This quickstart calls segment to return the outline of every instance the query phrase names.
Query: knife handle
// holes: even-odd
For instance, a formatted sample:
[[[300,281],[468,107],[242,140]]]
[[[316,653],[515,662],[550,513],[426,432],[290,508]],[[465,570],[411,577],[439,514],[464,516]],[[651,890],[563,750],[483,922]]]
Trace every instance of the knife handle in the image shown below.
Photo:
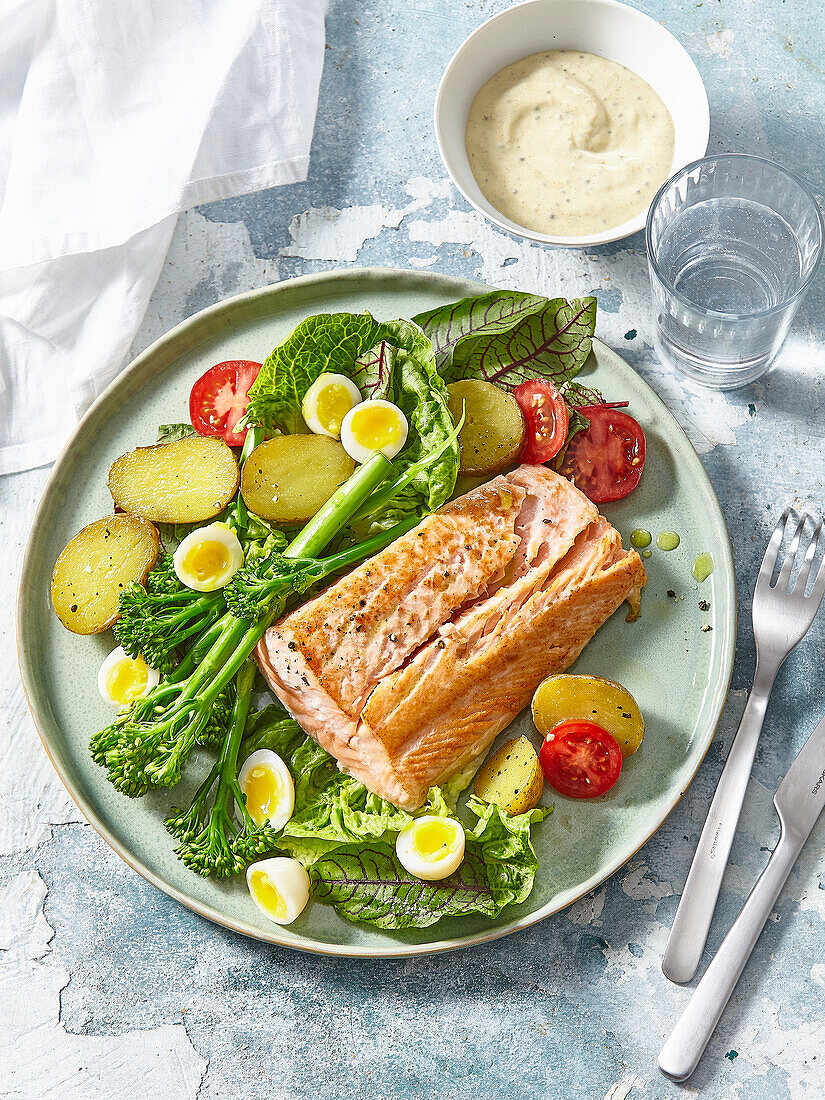
[[[683,1081],[693,1073],[717,1024],[802,847],[801,841],[788,835],[783,828],[778,845],[731,928],[694,992],[682,1015],[661,1050],[658,1063],[661,1071],[674,1081]]]
[[[767,706],[768,698],[775,674],[769,675],[761,674],[758,665],[753,686],[708,813],[672,926],[662,963],[662,969],[666,977],[677,983],[689,982],[695,973],[705,946],[745,795]]]

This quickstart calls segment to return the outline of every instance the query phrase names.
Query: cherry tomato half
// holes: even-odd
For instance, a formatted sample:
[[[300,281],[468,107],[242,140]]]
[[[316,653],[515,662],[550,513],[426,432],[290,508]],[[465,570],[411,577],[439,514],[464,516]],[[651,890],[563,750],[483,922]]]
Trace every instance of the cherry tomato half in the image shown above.
[[[522,383],[513,390],[513,395],[521,408],[526,421],[525,441],[520,454],[520,462],[537,465],[547,462],[558,454],[564,444],[568,432],[569,416],[564,399],[553,384],[543,379],[533,379]]]
[[[607,731],[595,723],[583,720],[572,720],[561,723],[547,734],[540,750],[539,760],[547,782],[562,795],[578,799],[597,797],[611,789],[618,779],[622,766],[622,752],[616,739]]]
[[[594,503],[615,501],[628,495],[638,484],[643,472],[645,460],[645,436],[638,422],[625,412],[605,405],[583,407],[580,412],[591,421],[589,429],[576,434],[570,442],[563,460],[560,472],[567,477]]]
[[[195,382],[191,390],[189,403],[190,419],[194,428],[200,435],[221,437],[229,446],[243,446],[247,430],[235,431],[235,426],[246,411],[248,403],[248,391],[258,376],[261,366],[258,362],[238,360],[222,362],[210,368]]]

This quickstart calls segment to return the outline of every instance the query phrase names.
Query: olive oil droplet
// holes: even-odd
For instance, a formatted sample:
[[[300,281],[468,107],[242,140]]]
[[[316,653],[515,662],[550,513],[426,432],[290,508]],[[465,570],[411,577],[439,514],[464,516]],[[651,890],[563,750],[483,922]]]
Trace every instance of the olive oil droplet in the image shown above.
[[[714,567],[714,563],[710,553],[705,552],[697,556],[692,567],[692,574],[695,580],[700,583],[706,580],[712,574]]]
[[[635,529],[630,536],[630,541],[633,547],[639,549],[644,548],[649,546],[652,540],[652,536],[649,531],[642,529]]]
[[[669,531],[663,531],[657,537],[656,542],[658,547],[664,551],[671,551],[676,549],[680,544],[680,537],[677,532]]]

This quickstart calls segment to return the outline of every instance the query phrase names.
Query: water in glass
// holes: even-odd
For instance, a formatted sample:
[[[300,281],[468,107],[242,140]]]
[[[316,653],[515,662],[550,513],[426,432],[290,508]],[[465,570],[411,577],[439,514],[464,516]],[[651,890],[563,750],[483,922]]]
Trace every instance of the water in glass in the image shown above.
[[[696,163],[671,178],[652,205],[648,223],[648,249],[656,320],[654,342],[661,359],[704,384],[724,388],[746,384],[763,374],[781,346],[822,250],[822,221],[814,199],[799,181],[771,162],[743,155],[725,155]]]

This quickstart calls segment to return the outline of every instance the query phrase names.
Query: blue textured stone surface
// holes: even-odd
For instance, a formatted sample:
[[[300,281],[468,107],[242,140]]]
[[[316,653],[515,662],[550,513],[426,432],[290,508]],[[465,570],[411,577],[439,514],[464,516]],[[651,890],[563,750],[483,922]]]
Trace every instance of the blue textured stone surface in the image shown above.
[[[401,962],[346,961],[299,955],[239,938],[200,919],[139,879],[67,806],[37,745],[14,674],[11,636],[3,635],[9,720],[0,785],[0,890],[35,870],[47,886],[44,914],[54,933],[49,954],[17,951],[0,918],[0,981],[16,966],[31,966],[33,987],[44,973],[68,973],[54,1026],[77,1039],[78,1059],[54,1069],[55,1097],[108,1097],[104,1039],[183,1023],[197,1063],[188,1076],[152,1078],[157,1097],[376,1100],[486,1099],[635,1100],[698,1094],[711,1100],[806,1100],[825,1096],[825,827],[816,829],[760,941],[703,1061],[687,1089],[670,1084],[656,1071],[656,1053],[690,993],[666,982],[658,967],[681,887],[750,682],[755,656],[749,617],[753,581],[771,527],[786,501],[821,511],[825,501],[825,280],[819,276],[774,370],[758,384],[723,396],[688,387],[662,371],[652,349],[642,236],[586,253],[526,245],[486,226],[446,183],[432,133],[431,106],[439,76],[456,46],[483,19],[508,5],[480,0],[332,0],[327,25],[328,46],[309,178],[305,183],[212,205],[183,217],[135,351],[180,319],[233,292],[344,264],[424,267],[546,293],[596,293],[601,303],[598,334],[623,354],[667,400],[697,446],[719,496],[733,542],[739,585],[739,644],[729,702],[710,752],[687,794],[657,835],[595,894],[524,933],[460,953]],[[646,0],[637,5],[662,21],[690,50],[706,82],[713,118],[710,149],[760,152],[798,171],[821,196],[825,185],[823,136],[825,24],[821,5],[777,0]],[[715,950],[764,864],[778,834],[770,797],[794,754],[825,709],[822,670],[825,612],[778,677],[742,823],[706,953]],[[12,547],[19,548],[46,472],[37,471],[4,481]],[[132,1055],[136,1090],[160,1041],[155,1034]],[[15,1040],[47,1060],[32,1031]],[[0,1067],[0,1098],[40,1094],[6,1090]],[[2,565],[9,589],[16,564]]]

